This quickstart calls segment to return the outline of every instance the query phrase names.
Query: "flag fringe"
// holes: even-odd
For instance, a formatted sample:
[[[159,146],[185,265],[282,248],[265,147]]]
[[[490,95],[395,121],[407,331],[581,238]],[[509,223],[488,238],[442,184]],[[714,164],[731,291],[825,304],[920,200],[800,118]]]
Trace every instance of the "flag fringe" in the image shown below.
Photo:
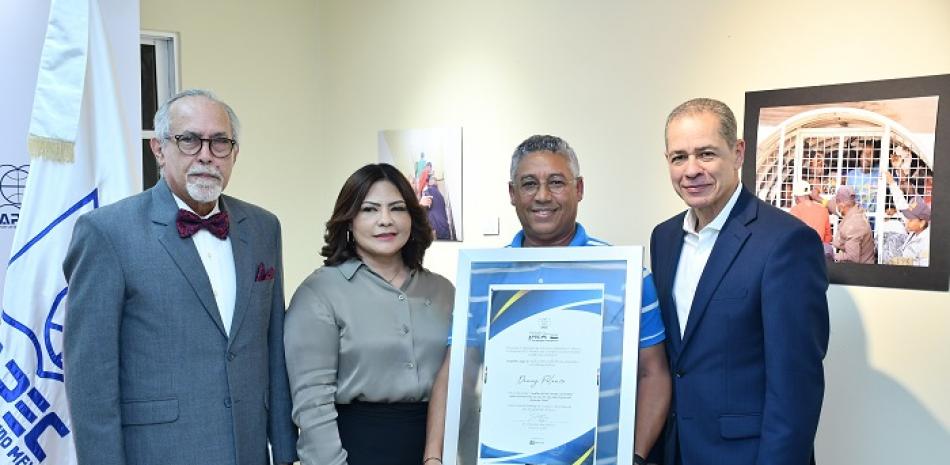
[[[32,158],[42,158],[53,161],[65,163],[72,163],[74,160],[74,142],[64,140],[56,139],[30,134],[28,138],[28,152]]]

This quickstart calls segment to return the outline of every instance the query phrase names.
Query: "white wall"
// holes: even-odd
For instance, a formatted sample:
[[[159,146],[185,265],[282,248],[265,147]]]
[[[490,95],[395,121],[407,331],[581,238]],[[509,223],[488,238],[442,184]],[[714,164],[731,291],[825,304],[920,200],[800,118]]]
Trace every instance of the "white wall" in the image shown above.
[[[728,102],[742,121],[745,91],[950,73],[950,2],[935,0],[796,1],[662,2],[539,0],[525,1],[356,1],[214,2],[142,0],[143,28],[181,31],[184,86],[210,86],[234,103],[248,129],[230,191],[269,207],[283,220],[289,292],[317,265],[323,227],[341,183],[355,168],[375,160],[377,129],[464,126],[464,247],[499,246],[519,228],[506,194],[508,156],[519,142],[535,132],[564,136],[577,150],[588,187],[579,217],[593,234],[617,244],[647,244],[653,225],[685,208],[670,188],[662,156],[664,119],[670,108],[692,96],[711,96]],[[950,455],[950,294],[835,286],[829,292],[833,335],[826,365],[828,389],[817,445],[821,464],[846,464],[867,462],[938,463]],[[454,278],[456,246],[437,243],[426,257],[429,268]],[[480,236],[481,222],[500,216],[502,236]],[[213,71],[221,56],[229,61],[222,72]]]
[[[308,272],[318,264],[325,213],[336,195],[327,194],[327,184],[337,185],[337,178],[324,175],[325,163],[333,163],[319,150],[323,145],[317,139],[318,111],[316,72],[317,64],[316,3],[311,0],[282,0],[271,2],[248,0],[141,0],[141,28],[148,30],[180,32],[182,88],[209,88],[234,108],[242,123],[240,153],[227,192],[252,201],[274,212],[282,221],[287,288],[292,291]]]
[[[5,141],[0,149],[0,165],[20,166],[29,165],[30,159],[27,149],[27,139],[41,54],[50,8],[49,2],[38,1],[24,2],[16,0],[0,0],[0,55],[0,62],[7,69],[16,71],[0,73],[0,87],[3,91],[3,102],[0,108],[0,141]],[[0,222],[0,263],[6,263],[10,257],[15,229],[15,224]],[[16,187],[3,185],[0,189],[5,197],[0,199],[0,213],[9,219],[21,212],[19,206],[8,205],[7,195],[20,203],[23,199],[10,195],[17,192]],[[0,177],[8,176],[9,166],[0,166]],[[0,284],[5,280],[6,266],[0,266]],[[0,299],[3,293],[2,285],[0,285]],[[25,185],[25,180],[21,180],[20,186]]]

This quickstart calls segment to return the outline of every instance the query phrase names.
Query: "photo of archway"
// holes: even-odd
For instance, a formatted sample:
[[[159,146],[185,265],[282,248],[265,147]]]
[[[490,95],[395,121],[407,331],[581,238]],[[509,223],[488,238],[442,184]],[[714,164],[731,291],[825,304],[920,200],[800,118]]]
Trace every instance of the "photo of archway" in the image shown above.
[[[747,93],[745,132],[748,150],[743,168],[743,181],[760,199],[799,218],[815,230],[822,242],[833,282],[887,287],[948,288],[946,246],[936,239],[946,232],[946,198],[939,194],[947,189],[940,166],[947,164],[947,123],[939,124],[939,118],[947,119],[949,76],[933,77]],[[944,277],[927,277],[930,271],[944,272]],[[905,95],[914,90],[919,95]]]
[[[462,199],[462,128],[429,128],[425,129],[385,130],[378,132],[379,162],[392,164],[405,174],[422,205],[427,209],[429,222],[436,240],[445,241],[462,241]]]

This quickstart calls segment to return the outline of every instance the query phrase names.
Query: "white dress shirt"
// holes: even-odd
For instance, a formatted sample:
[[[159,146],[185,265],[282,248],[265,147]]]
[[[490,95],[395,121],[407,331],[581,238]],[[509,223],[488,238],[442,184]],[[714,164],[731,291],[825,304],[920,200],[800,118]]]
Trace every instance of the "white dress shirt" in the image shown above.
[[[198,252],[211,285],[212,290],[225,330],[229,335],[234,311],[236,296],[236,276],[230,236],[222,240],[214,236],[207,229],[201,228],[191,238]],[[173,193],[176,204],[181,208],[195,213],[188,205]],[[200,218],[205,219],[221,211],[218,202],[209,214]]]
[[[680,336],[684,336],[693,299],[700,279],[719,234],[738,198],[742,187],[740,182],[731,198],[713,221],[708,224],[700,231],[696,232],[697,218],[692,208],[688,209],[684,218],[683,229],[686,233],[674,280],[673,293],[674,302],[679,322]]]

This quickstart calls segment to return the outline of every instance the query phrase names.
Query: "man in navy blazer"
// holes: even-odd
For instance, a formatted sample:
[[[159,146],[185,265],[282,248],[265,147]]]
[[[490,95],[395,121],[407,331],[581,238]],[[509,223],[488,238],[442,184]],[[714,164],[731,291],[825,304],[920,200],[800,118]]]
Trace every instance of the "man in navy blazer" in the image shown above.
[[[147,191],[91,212],[78,219],[64,265],[69,290],[64,332],[65,380],[79,465],[267,465],[272,463],[267,449],[270,442],[274,463],[289,463],[296,460],[294,428],[283,347],[284,307],[280,230],[277,218],[263,209],[222,194],[238,154],[238,121],[230,107],[204,90],[182,92],[162,105],[155,117],[155,138],[150,142],[164,178]]]
[[[805,465],[814,460],[813,447],[824,391],[823,359],[828,346],[829,322],[826,294],[828,278],[819,236],[803,222],[755,197],[738,182],[746,146],[738,139],[735,116],[724,103],[709,99],[694,99],[680,105],[669,115],[666,125],[666,157],[673,187],[690,209],[655,227],[651,239],[651,260],[668,340],[667,346],[674,386],[665,444],[666,464],[689,465]]]

